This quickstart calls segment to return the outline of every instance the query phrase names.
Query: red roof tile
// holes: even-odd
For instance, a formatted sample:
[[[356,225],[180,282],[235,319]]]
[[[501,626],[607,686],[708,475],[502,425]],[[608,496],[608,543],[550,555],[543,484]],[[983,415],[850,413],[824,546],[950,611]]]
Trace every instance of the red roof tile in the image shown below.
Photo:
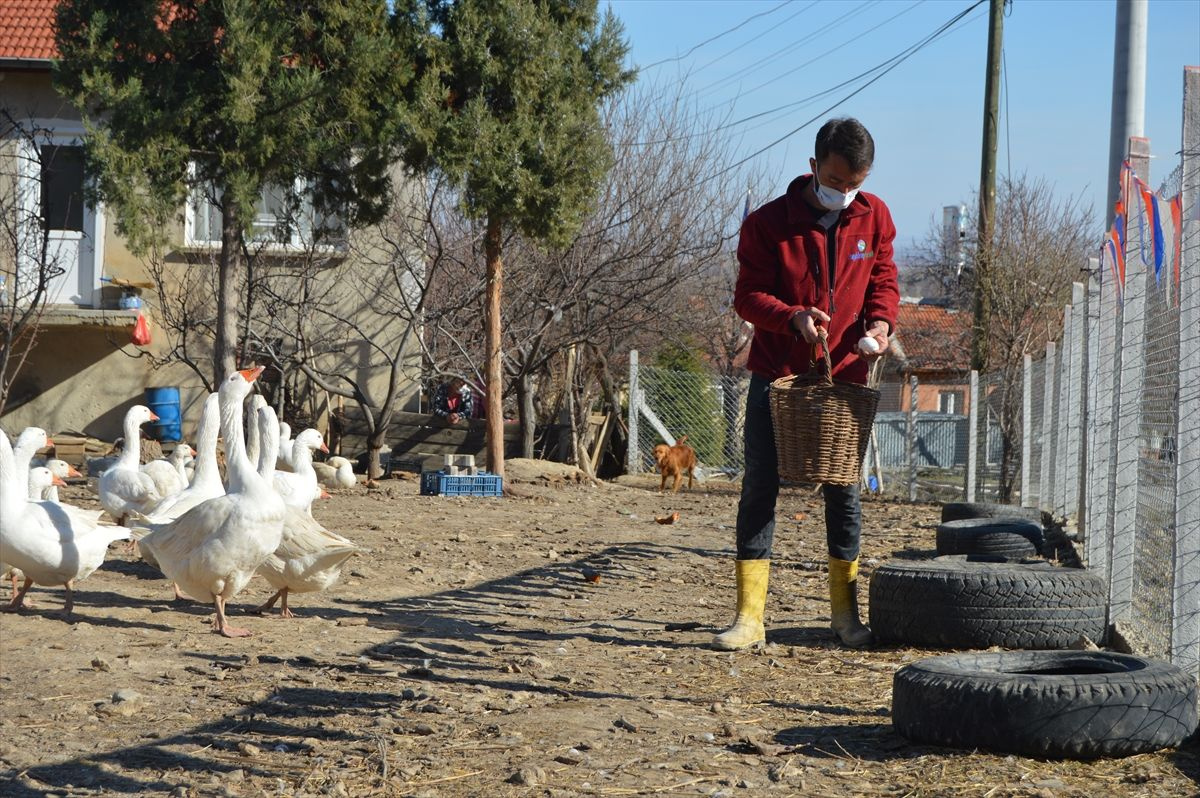
[[[54,11],[58,0],[3,0],[0,4],[0,59],[15,59],[46,60],[53,59],[56,55],[53,27]]]
[[[902,302],[899,307],[897,323],[897,339],[904,358],[902,369],[907,372],[932,371],[959,371],[966,373],[970,370],[971,318],[970,314],[931,304],[920,304],[913,302]]]

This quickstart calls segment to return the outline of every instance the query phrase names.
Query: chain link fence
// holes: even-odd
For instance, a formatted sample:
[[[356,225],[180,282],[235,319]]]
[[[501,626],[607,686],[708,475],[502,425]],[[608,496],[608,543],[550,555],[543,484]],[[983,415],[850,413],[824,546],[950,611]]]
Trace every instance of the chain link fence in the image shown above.
[[[704,476],[738,477],[744,467],[743,445],[745,410],[748,380],[640,365],[635,352],[631,354],[631,407],[638,412],[630,414],[631,445],[627,468],[633,473],[655,469],[653,447],[661,443],[673,444],[686,434],[688,444],[695,450]]]
[[[1184,141],[1179,163],[1155,194],[1137,174],[1148,170],[1149,152],[1136,152],[1122,177],[1126,211],[1123,230],[1109,233],[1100,257],[1088,259],[1088,284],[1076,283],[1063,315],[1063,335],[1012,372],[971,375],[965,414],[917,412],[920,385],[883,385],[887,412],[879,412],[863,472],[868,487],[915,500],[993,500],[1038,507],[1064,520],[1068,531],[1075,531],[1087,567],[1109,583],[1109,620],[1123,626],[1143,653],[1169,659],[1200,675],[1200,347],[1194,344],[1200,313],[1200,70],[1185,70]],[[735,474],[741,469],[741,424],[744,417],[745,383],[637,368],[635,355],[631,369],[631,436],[638,444],[631,468],[647,468],[654,443],[686,432],[705,465]],[[639,435],[637,425],[652,429]]]

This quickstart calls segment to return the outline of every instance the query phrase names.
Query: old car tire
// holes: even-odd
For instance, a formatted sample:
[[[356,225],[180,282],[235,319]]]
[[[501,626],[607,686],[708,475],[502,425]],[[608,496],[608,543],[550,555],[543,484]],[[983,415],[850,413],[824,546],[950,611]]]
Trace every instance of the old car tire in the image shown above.
[[[1021,518],[1041,522],[1041,510],[1034,508],[994,503],[962,502],[951,502],[943,505],[941,516],[942,522],[976,518]]]
[[[898,733],[915,742],[1035,756],[1088,759],[1105,756],[1124,756],[1149,752],[1179,744],[1197,728],[1197,687],[1195,678],[1171,663],[1108,652],[1019,651],[960,654],[924,659],[897,670],[893,680],[893,724]]]
[[[878,640],[932,647],[1053,649],[1066,648],[1083,636],[1100,642],[1106,629],[1106,587],[1099,575],[1083,569],[1057,567],[1044,561],[1005,561],[1000,558],[949,556],[926,561],[890,562],[876,569],[870,578],[870,625]]]
[[[1030,520],[1010,518],[976,518],[944,522],[937,527],[936,545],[938,555],[984,555],[1019,558],[1036,556],[1040,553],[1044,540],[1044,533],[1040,524]]]

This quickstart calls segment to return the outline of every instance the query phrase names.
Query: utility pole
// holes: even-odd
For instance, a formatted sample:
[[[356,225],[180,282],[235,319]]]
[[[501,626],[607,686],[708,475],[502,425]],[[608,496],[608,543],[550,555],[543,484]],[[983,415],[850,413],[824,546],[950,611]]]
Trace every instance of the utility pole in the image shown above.
[[[1148,23],[1148,0],[1117,0],[1114,51],[1107,204],[1106,209],[1106,229],[1111,226],[1114,216],[1114,207],[1119,196],[1120,167],[1128,153],[1129,139],[1144,137],[1146,54]]]
[[[990,0],[989,29],[984,106],[977,249],[974,294],[974,320],[971,363],[972,370],[984,371],[987,360],[991,303],[991,253],[994,225],[994,217],[1000,81],[1004,0]]]

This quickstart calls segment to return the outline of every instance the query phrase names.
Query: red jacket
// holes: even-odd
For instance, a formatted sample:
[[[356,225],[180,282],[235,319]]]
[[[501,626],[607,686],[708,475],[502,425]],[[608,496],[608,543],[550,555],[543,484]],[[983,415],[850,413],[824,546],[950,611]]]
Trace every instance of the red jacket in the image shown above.
[[[817,221],[822,214],[807,203],[801,193],[813,176],[807,174],[792,181],[786,194],[753,211],[743,222],[737,253],[740,266],[733,303],[739,315],[754,325],[755,331],[748,360],[749,371],[768,379],[807,372],[820,348],[807,344],[789,322],[795,313],[815,306],[830,315],[829,334],[834,378],[865,384],[868,364],[856,354],[857,342],[871,322],[884,319],[895,332],[899,300],[897,273],[893,258],[894,224],[887,206],[876,196],[862,191],[841,215],[835,228],[837,241],[834,289],[830,292],[826,253],[826,232]]]

